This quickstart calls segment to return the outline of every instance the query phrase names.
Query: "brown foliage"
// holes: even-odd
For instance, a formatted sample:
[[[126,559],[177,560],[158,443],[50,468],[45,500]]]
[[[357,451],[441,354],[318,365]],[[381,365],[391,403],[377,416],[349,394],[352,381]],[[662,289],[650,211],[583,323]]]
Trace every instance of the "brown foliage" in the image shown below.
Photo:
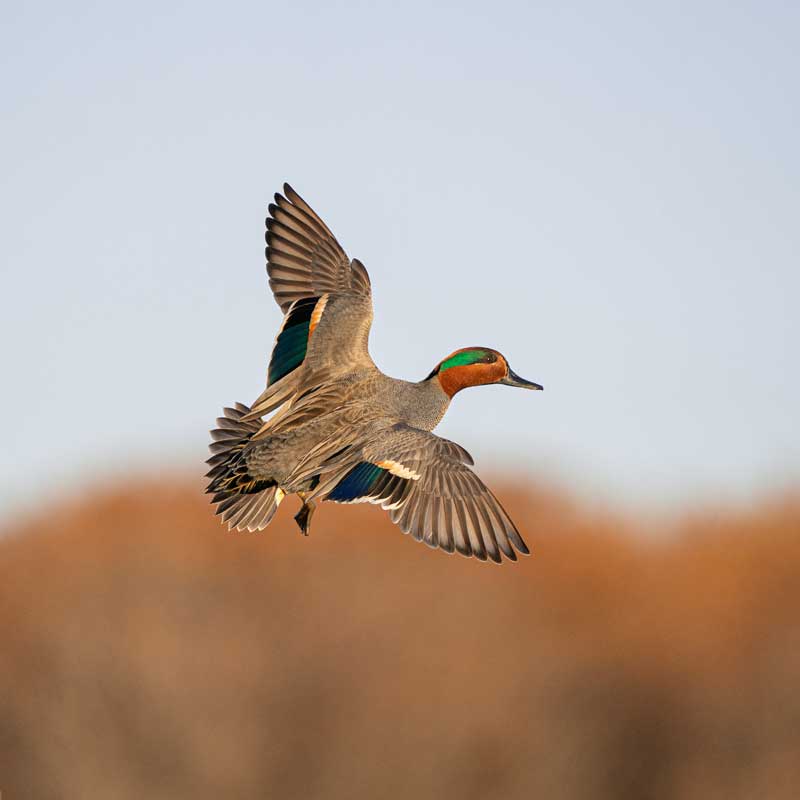
[[[0,540],[0,789],[7,798],[275,797],[280,798],[715,798],[800,797],[800,503],[789,500],[750,513],[697,515],[667,537],[635,536],[633,523],[575,507],[558,496],[522,487],[500,493],[535,553],[532,558],[498,567],[435,552],[402,536],[376,508],[323,507],[307,540],[297,534],[287,507],[264,534],[230,534],[222,530],[195,486],[140,486],[60,508]]]

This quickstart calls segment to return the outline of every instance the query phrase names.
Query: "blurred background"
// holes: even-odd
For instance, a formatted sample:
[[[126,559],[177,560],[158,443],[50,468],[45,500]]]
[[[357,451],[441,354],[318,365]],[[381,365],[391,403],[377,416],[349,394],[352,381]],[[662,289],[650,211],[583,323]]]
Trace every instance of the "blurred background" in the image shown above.
[[[5,380],[0,402],[6,426],[0,460],[0,791],[7,797],[290,797],[795,798],[800,791],[800,393],[798,97],[800,8],[790,3],[564,4],[69,4],[31,2],[0,10],[3,269],[0,318]],[[280,314],[268,291],[262,254],[265,208],[287,179],[371,273],[376,313],[370,351],[390,375],[419,380],[449,351],[475,343],[501,349],[517,372],[546,386],[541,395],[490,387],[460,394],[438,432],[465,445],[524,533],[535,557],[499,569],[431,551],[403,537],[376,508],[324,507],[309,540],[297,536],[288,506],[262,536],[227,534],[201,494],[208,429],[223,406],[258,395]]]

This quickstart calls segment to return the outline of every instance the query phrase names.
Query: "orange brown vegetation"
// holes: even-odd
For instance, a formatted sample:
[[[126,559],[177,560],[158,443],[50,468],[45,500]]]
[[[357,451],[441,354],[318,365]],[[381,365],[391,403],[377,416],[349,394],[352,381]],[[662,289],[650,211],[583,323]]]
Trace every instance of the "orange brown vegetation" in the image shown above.
[[[558,496],[520,488],[499,492],[535,552],[532,558],[498,567],[435,552],[402,536],[377,508],[324,506],[317,514],[309,540],[298,535],[287,507],[264,534],[225,533],[195,486],[140,486],[61,507],[0,539],[0,789],[6,798],[557,798],[561,800],[620,798],[796,798],[800,796],[800,501],[777,502],[752,513],[696,515],[665,538],[636,536],[634,523],[576,507]]]

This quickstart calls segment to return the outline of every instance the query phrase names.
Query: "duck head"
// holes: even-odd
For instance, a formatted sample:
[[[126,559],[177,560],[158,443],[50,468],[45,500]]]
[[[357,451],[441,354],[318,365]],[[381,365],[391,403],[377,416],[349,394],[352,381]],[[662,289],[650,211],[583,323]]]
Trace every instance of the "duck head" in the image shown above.
[[[511,370],[505,357],[496,350],[483,347],[470,347],[457,350],[439,363],[429,375],[427,379],[437,379],[442,388],[449,397],[453,397],[460,390],[470,386],[493,384],[500,384],[535,390],[542,390],[543,386],[522,378]]]

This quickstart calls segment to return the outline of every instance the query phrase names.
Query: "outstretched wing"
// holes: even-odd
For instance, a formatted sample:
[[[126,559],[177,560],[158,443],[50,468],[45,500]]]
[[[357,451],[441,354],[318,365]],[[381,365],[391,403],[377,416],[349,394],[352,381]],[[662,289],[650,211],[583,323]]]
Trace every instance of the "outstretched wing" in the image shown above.
[[[289,185],[284,184],[284,195],[276,194],[266,222],[266,256],[270,287],[285,316],[275,342],[268,369],[266,390],[253,404],[251,416],[267,413],[292,396],[310,374],[319,372],[328,375],[349,371],[359,366],[373,366],[368,351],[368,338],[373,315],[370,283],[366,268],[356,259],[350,260],[328,227],[314,211]],[[290,381],[279,383],[290,376]]]
[[[367,502],[374,503],[389,511],[392,520],[417,540],[451,553],[455,550],[464,555],[501,563],[501,554],[513,561],[517,560],[516,551],[528,555],[529,551],[505,509],[470,467],[472,459],[462,447],[434,434],[400,423],[385,431],[368,444],[361,453],[362,461],[348,469],[328,492],[326,499],[342,503]]]
[[[288,184],[284,184],[285,197],[278,193],[269,208],[269,216],[266,221],[267,265],[270,286],[277,302],[285,314],[297,300],[330,295],[351,295],[363,297],[370,297],[370,281],[365,267],[356,259],[351,261],[328,227],[313,210]]]

